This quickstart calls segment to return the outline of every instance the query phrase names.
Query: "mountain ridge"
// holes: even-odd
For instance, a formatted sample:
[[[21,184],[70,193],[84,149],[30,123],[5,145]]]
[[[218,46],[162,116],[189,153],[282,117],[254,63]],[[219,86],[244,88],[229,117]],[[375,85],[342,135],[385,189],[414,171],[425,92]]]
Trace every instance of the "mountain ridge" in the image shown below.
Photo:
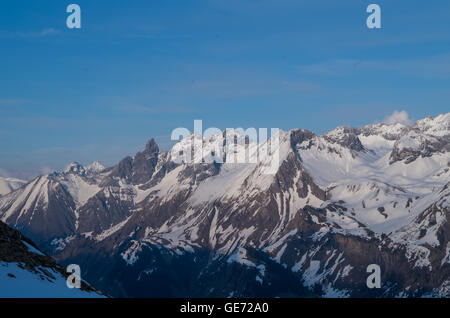
[[[8,194],[0,197],[0,219],[21,230],[62,263],[77,261],[86,269],[89,280],[112,295],[131,296],[158,296],[157,290],[148,286],[168,277],[169,283],[163,294],[170,296],[277,296],[281,295],[342,297],[391,296],[449,296],[449,255],[450,229],[449,216],[450,113],[421,120],[411,127],[399,124],[374,124],[361,128],[339,127],[320,137],[306,130],[296,129],[279,132],[279,167],[273,175],[263,173],[266,162],[234,163],[236,157],[250,158],[261,149],[267,149],[271,140],[259,144],[247,139],[236,145],[222,141],[219,135],[201,140],[203,153],[182,140],[174,146],[175,151],[161,152],[153,139],[135,157],[126,157],[113,167],[90,170],[77,164],[65,171],[39,177]],[[378,263],[382,267],[384,286],[381,290],[369,290],[365,284],[367,264]],[[199,163],[175,163],[173,156],[188,151],[204,159]],[[187,277],[184,285],[178,281],[181,272]],[[184,273],[183,264],[192,270],[192,274]],[[236,274],[242,278],[242,286],[235,281]],[[119,269],[126,274],[114,275]]]

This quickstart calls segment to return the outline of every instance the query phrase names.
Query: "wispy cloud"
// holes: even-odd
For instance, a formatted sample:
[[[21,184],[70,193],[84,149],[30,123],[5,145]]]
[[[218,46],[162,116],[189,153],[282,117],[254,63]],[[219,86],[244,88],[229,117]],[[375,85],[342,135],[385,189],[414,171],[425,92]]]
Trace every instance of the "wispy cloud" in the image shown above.
[[[353,39],[341,42],[341,44],[350,47],[358,47],[367,48],[389,46],[402,46],[412,44],[425,44],[431,42],[445,42],[449,40],[450,36],[448,33],[435,31],[437,32],[432,33],[428,32],[424,32],[411,34],[383,34],[383,36],[378,38],[368,37],[356,40]]]
[[[319,83],[306,81],[296,81],[292,82],[288,81],[284,81],[282,84],[284,87],[291,91],[314,91],[319,89],[322,87]]]
[[[172,83],[165,87],[161,87],[161,89],[176,96],[194,96],[203,98],[210,97],[217,99],[222,98],[234,98],[259,97],[271,95],[304,92],[314,92],[322,88],[319,83],[311,81],[293,80],[289,80],[282,78],[270,73],[264,73],[250,74],[243,72],[239,73],[228,72],[224,71],[221,78],[216,78],[213,76],[206,76],[193,80],[190,82]]]
[[[161,106],[149,106],[140,104],[136,104],[130,103],[132,104],[123,104],[118,106],[117,108],[118,110],[127,112],[132,113],[158,114],[169,113],[186,113],[191,111],[186,107],[172,106],[165,107]]]
[[[136,32],[134,33],[126,33],[122,35],[125,38],[136,39],[165,40],[174,40],[187,39],[192,38],[192,36],[187,34],[168,34],[170,33],[165,34],[160,32]]]
[[[15,105],[22,104],[28,102],[28,100],[17,98],[0,98],[0,106],[4,106]]]
[[[31,31],[9,32],[0,32],[0,37],[13,38],[34,38],[50,36],[58,35],[62,33],[63,32],[59,30],[54,28],[43,28],[45,29],[35,31]]]
[[[391,60],[373,60],[337,59],[325,61],[320,63],[307,65],[299,68],[306,73],[319,76],[339,77],[353,75],[358,72],[362,73],[370,71],[373,72],[386,72],[411,76],[434,78],[450,78],[450,54],[413,59]]]

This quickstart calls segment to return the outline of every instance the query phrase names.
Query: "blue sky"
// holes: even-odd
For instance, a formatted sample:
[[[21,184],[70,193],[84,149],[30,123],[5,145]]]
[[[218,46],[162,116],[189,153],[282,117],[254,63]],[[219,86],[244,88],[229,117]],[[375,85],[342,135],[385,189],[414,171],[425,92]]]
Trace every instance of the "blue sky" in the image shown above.
[[[203,119],[203,127],[254,127],[305,128],[320,134],[340,125],[360,126],[383,120],[395,110],[405,110],[414,120],[449,111],[450,87],[450,2],[446,0],[425,1],[299,0],[251,0],[91,1],[77,0],[31,1],[2,1],[0,8],[0,174],[27,178],[51,170],[60,169],[73,160],[86,164],[97,159],[109,166],[142,148],[151,136],[165,149],[170,145],[170,132],[177,127],[193,128],[193,119]],[[382,29],[372,31],[366,27],[366,7],[371,3],[379,4],[382,11]],[[66,6],[71,3],[79,4],[82,11],[82,30],[67,29],[66,24]]]

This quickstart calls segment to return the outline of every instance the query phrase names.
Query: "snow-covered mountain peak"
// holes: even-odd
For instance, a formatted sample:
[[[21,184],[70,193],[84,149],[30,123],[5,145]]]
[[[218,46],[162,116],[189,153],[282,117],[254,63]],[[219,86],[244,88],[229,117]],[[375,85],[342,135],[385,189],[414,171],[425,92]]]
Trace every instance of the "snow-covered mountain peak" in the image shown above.
[[[414,127],[419,129],[424,132],[430,135],[439,136],[441,137],[450,135],[450,112],[445,114],[441,114],[435,117],[434,118],[430,116],[420,120],[416,122]]]
[[[337,128],[322,136],[326,141],[337,144],[354,151],[360,152],[365,150],[359,138],[358,139],[359,130],[356,128],[342,126]]]
[[[387,140],[396,140],[405,133],[410,130],[410,127],[400,123],[391,124],[381,123],[373,124],[365,126],[361,130],[361,135],[366,137],[375,136],[380,136]]]
[[[190,134],[175,144],[170,151],[171,157],[176,163],[191,163],[195,164],[202,163],[222,163],[226,164],[239,163],[255,163],[258,158],[258,151],[263,148],[267,148],[273,138],[277,138],[280,136],[258,136],[258,131],[245,131],[237,129],[228,129],[223,131],[219,131],[209,136],[205,136],[195,133]],[[265,140],[255,141],[259,138],[265,138],[269,138]],[[246,133],[254,134],[256,136],[250,136]],[[280,134],[285,132],[280,131]]]
[[[96,160],[97,161],[92,162],[91,164],[84,167],[86,172],[89,173],[98,173],[104,170],[105,170],[105,168],[100,162]]]
[[[357,134],[358,130],[354,128],[346,126],[339,126],[325,134],[324,136],[326,136],[330,138],[336,138],[336,139],[340,138],[345,135],[352,134]]]
[[[399,123],[394,124],[390,125],[383,123],[365,126],[361,130],[361,132],[358,137],[365,148],[376,154],[377,156],[381,157],[391,152],[395,142],[404,134],[410,130],[410,127],[404,125]]]
[[[270,267],[252,254],[251,247],[288,271],[297,273],[309,282],[323,282],[341,291],[365,274],[365,267],[358,275],[358,265],[377,259],[395,259],[382,265],[406,280],[396,291],[384,291],[394,296],[401,292],[412,293],[419,290],[415,281],[406,281],[417,274],[415,264],[427,264],[438,269],[431,273],[427,266],[422,285],[448,277],[449,241],[448,215],[449,203],[450,153],[448,137],[435,134],[445,128],[446,116],[438,116],[414,127],[397,124],[375,124],[360,128],[339,127],[320,137],[307,130],[293,129],[259,143],[236,130],[228,138],[222,130],[205,136],[193,133],[180,141],[168,152],[160,151],[154,140],[150,140],[144,149],[133,157],[127,157],[111,168],[103,170],[96,164],[96,172],[88,173],[90,168],[74,163],[66,173],[57,173],[35,179],[22,188],[0,197],[0,218],[26,231],[37,242],[66,262],[86,251],[93,254],[90,272],[100,264],[113,276],[117,267],[123,270],[126,278],[143,287],[163,267],[172,266],[161,260],[167,256],[207,273],[209,269],[198,264],[250,264],[260,270],[256,282],[266,284],[270,278]],[[190,259],[200,257],[199,251],[206,253],[205,263],[190,263]],[[188,153],[192,155],[191,160],[177,163],[173,159]],[[269,175],[263,171],[277,158],[276,169]],[[430,292],[442,285],[435,283],[427,287]],[[265,153],[273,154],[277,157],[259,156]],[[219,268],[212,265],[211,273]],[[367,254],[355,253],[363,249]],[[113,255],[103,260],[104,255]]]
[[[64,170],[65,173],[73,173],[82,175],[85,174],[86,170],[80,163],[76,162],[72,162],[68,164]]]
[[[395,143],[390,157],[391,159],[391,163],[404,160],[406,164],[415,160],[419,157],[425,158],[426,157],[430,157],[436,153],[446,153],[450,152],[450,143],[448,137],[440,137],[433,135],[426,134],[418,129],[414,129],[409,131],[398,139]]]

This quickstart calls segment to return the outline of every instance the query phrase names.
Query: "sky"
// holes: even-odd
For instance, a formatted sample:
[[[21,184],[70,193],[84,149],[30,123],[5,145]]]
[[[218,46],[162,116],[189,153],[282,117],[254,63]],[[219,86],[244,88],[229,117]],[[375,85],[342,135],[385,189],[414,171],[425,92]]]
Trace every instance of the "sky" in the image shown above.
[[[154,137],[162,149],[169,149],[171,131],[179,126],[193,130],[194,119],[202,119],[204,128],[303,128],[322,134],[340,125],[361,126],[385,120],[410,122],[450,111],[450,1],[314,0],[141,0],[120,1],[116,0],[45,0],[39,1],[5,0],[0,5],[0,175],[29,179],[39,174],[61,169],[72,160],[86,165],[95,160],[109,166],[143,148],[149,138]],[[81,29],[68,29],[66,7],[73,2],[81,7]],[[368,29],[366,8],[373,2],[381,7],[381,29]]]

